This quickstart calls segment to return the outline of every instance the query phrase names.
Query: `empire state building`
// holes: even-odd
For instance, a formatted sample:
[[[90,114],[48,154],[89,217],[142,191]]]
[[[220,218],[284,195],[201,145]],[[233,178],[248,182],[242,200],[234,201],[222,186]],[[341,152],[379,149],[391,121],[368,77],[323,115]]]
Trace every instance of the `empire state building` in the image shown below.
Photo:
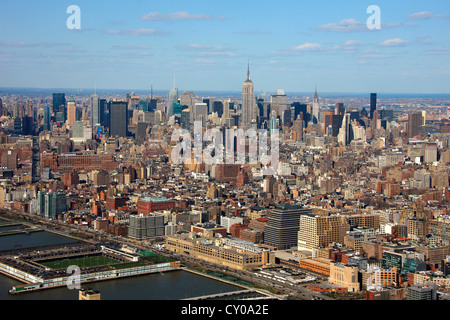
[[[244,130],[249,128],[252,120],[256,119],[255,114],[255,108],[256,102],[253,83],[250,79],[250,73],[249,66],[248,64],[247,78],[243,85],[242,90],[242,113],[240,119],[240,123],[239,127]]]

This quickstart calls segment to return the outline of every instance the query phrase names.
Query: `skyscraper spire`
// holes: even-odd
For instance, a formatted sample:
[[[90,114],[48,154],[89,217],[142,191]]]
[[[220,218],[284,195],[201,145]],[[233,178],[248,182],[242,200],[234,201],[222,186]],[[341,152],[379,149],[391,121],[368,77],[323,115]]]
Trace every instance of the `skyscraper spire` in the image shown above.
[[[153,85],[151,81],[151,99],[153,99]]]
[[[249,66],[249,62],[248,60],[248,64],[247,77],[247,81],[250,81],[250,73]]]

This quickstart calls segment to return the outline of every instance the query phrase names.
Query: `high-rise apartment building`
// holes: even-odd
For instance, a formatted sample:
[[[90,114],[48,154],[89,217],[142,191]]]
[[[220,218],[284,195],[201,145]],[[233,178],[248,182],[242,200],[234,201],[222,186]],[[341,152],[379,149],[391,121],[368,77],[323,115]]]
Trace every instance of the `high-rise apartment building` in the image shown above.
[[[346,220],[343,216],[335,215],[328,216],[310,215],[302,215],[300,219],[300,224],[298,234],[298,248],[311,251],[319,247],[325,247],[334,242],[340,243],[344,243],[344,238],[346,234],[350,229],[350,227]]]
[[[64,192],[50,192],[46,194],[45,195],[45,203],[44,216],[47,218],[57,219],[58,215],[66,211],[67,210],[67,206],[66,195]]]
[[[149,215],[139,214],[137,215],[130,215],[129,221],[128,234],[129,237],[134,239],[141,240],[158,236],[163,236],[165,227],[164,226],[164,215],[155,214]]]

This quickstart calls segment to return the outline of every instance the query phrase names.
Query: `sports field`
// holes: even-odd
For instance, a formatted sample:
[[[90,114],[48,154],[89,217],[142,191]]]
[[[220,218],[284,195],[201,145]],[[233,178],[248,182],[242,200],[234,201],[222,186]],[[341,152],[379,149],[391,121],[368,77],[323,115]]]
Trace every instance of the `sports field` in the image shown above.
[[[96,266],[116,264],[121,261],[100,255],[96,255],[94,256],[89,256],[65,259],[40,262],[40,264],[52,269],[67,268],[72,265],[75,265],[81,267],[92,267]]]

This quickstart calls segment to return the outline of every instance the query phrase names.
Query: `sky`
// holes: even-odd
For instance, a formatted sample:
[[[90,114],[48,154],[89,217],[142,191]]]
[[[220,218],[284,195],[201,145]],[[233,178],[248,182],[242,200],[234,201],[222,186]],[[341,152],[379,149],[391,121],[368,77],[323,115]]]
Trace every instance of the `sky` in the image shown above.
[[[359,93],[364,92],[393,93],[449,93],[450,59],[450,7],[447,0],[411,1],[390,0],[296,1],[290,0],[206,1],[200,0],[160,1],[130,0],[126,1],[86,0],[33,1],[29,0],[0,0],[0,87],[16,87],[151,90],[170,90],[175,86],[181,91],[240,91],[246,78],[248,62],[256,92],[275,92],[278,88],[290,92],[312,92],[316,86],[319,92]],[[367,24],[368,18],[372,23],[374,11],[366,11],[371,4],[379,7],[380,29],[370,30]],[[68,22],[73,22],[73,11],[66,12],[71,4],[79,7],[80,29],[69,29]]]

